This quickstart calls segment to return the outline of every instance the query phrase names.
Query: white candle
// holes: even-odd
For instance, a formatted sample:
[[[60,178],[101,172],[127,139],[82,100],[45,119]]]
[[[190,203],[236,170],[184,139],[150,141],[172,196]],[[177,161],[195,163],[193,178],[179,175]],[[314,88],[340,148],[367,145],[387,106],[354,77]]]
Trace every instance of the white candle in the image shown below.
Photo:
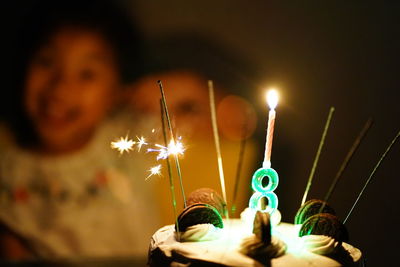
[[[272,144],[274,128],[275,121],[276,115],[275,109],[278,103],[278,95],[277,91],[272,89],[267,92],[267,102],[270,109],[269,114],[268,121],[268,125],[266,139],[265,153],[264,155],[263,168],[270,168],[271,166],[271,158]]]

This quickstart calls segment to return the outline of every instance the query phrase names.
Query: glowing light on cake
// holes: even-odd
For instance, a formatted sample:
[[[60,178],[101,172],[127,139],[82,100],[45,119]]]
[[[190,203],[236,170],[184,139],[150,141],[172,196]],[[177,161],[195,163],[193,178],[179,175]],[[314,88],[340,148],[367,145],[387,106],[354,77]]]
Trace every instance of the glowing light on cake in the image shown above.
[[[137,144],[136,143],[136,142],[130,139],[129,140],[127,135],[126,137],[121,137],[116,141],[111,142],[111,148],[113,149],[117,149],[122,155],[125,151],[127,152],[131,151],[133,149],[133,145]]]
[[[161,176],[161,164],[150,168],[149,170],[150,174],[146,177],[146,181],[147,180],[151,177],[155,175]]]
[[[278,205],[278,199],[277,195],[273,191],[277,188],[279,181],[279,177],[276,171],[271,168],[271,158],[272,144],[274,129],[276,114],[275,109],[278,103],[279,97],[277,91],[272,89],[267,92],[267,102],[270,109],[268,119],[268,125],[266,139],[265,151],[263,163],[261,168],[256,171],[253,175],[252,180],[252,187],[255,192],[251,197],[249,201],[249,206],[253,211],[260,210],[272,214],[277,209]],[[262,207],[261,203],[262,199],[267,199],[268,203],[265,209]],[[263,182],[268,177],[268,183]]]

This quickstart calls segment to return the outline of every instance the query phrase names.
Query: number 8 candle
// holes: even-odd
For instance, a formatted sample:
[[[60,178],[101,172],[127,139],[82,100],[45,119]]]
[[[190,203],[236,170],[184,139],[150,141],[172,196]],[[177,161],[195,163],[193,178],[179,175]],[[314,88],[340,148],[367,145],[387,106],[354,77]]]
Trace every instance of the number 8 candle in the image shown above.
[[[268,205],[264,211],[271,214],[277,209],[278,205],[278,199],[277,195],[273,192],[278,185],[279,181],[279,177],[276,171],[271,168],[271,155],[274,127],[276,115],[275,109],[277,105],[278,101],[278,93],[274,90],[270,90],[267,94],[267,102],[270,109],[269,114],[265,149],[264,160],[261,168],[256,171],[253,175],[252,180],[252,187],[255,192],[250,199],[249,203],[249,207],[254,210],[260,209],[259,207],[259,203],[262,198],[268,198]],[[265,187],[263,184],[263,180],[268,177],[268,183]]]

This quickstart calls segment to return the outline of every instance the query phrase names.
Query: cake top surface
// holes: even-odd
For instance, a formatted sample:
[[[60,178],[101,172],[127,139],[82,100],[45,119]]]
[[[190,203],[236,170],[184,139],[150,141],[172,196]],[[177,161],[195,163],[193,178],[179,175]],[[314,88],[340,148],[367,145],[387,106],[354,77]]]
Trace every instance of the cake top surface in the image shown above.
[[[218,265],[237,266],[263,266],[261,263],[239,252],[242,242],[244,238],[252,235],[242,221],[238,219],[224,220],[225,226],[219,238],[211,241],[195,242],[178,242],[175,237],[174,226],[170,225],[165,226],[157,231],[152,238],[150,248],[150,266],[167,266],[173,262],[186,263],[190,262],[201,263],[206,262]],[[344,243],[340,246],[341,249],[339,255],[331,253],[333,255],[320,255],[315,252],[319,251],[321,254],[332,251],[339,245],[331,238],[324,236],[309,236],[301,238],[297,236],[298,229],[292,224],[282,223],[272,229],[272,242],[275,243],[278,247],[282,244],[287,246],[286,253],[282,256],[271,260],[271,267],[288,266],[344,266],[342,265],[359,266],[361,259],[361,252],[356,248],[348,244]]]

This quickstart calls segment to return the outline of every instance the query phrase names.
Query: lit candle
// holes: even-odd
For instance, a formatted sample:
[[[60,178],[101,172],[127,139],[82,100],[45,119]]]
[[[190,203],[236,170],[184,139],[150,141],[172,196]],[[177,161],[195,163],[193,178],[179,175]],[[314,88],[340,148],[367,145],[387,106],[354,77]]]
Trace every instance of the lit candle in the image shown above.
[[[278,103],[278,94],[276,90],[272,89],[268,91],[267,96],[266,95],[268,105],[270,109],[269,113],[268,124],[266,139],[265,153],[264,158],[263,164],[263,168],[270,168],[271,166],[271,158],[272,144],[276,114],[275,109]]]
[[[259,210],[270,213],[272,215],[278,206],[278,199],[277,195],[273,191],[277,188],[279,181],[279,177],[276,171],[271,168],[271,154],[273,134],[276,115],[275,109],[277,105],[278,101],[278,93],[274,90],[270,90],[267,94],[267,102],[270,108],[269,115],[264,159],[263,163],[261,168],[256,171],[253,175],[252,180],[252,187],[255,192],[251,197],[249,201],[249,205],[250,209],[254,211]],[[265,208],[260,207],[260,202],[262,198],[266,198],[268,201],[267,207]],[[268,179],[268,183],[264,183],[264,179]]]

